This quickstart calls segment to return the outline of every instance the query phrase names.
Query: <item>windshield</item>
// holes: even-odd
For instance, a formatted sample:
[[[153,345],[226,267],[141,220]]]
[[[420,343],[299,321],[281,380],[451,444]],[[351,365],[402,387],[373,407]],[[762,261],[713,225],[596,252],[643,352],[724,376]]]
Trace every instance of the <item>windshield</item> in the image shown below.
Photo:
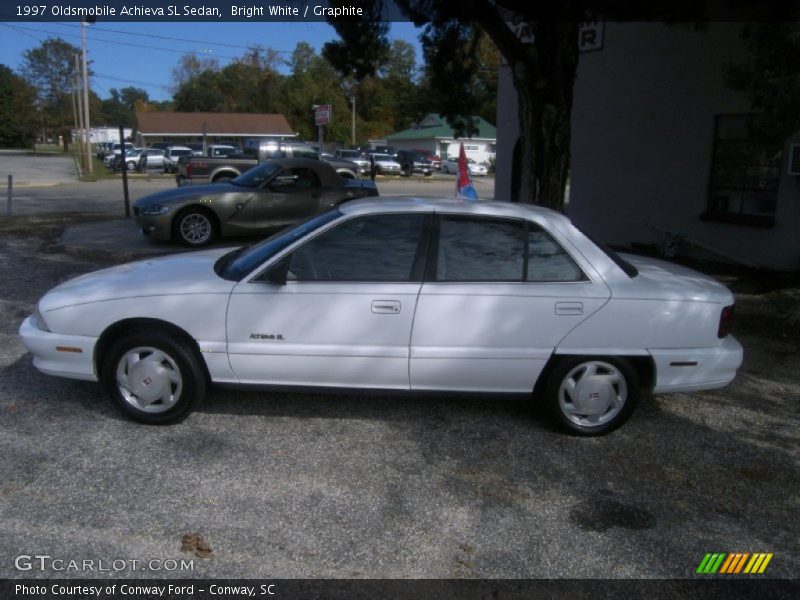
[[[250,169],[238,177],[232,180],[233,184],[243,187],[252,188],[258,188],[265,182],[273,177],[273,176],[280,168],[278,164],[274,162],[265,162]]]
[[[357,151],[340,151],[339,153],[340,157],[348,159],[359,158],[360,158],[361,154]]]
[[[295,226],[281,231],[250,247],[241,248],[223,256],[215,266],[216,273],[225,279],[235,281],[239,281],[245,276],[265,261],[304,236],[327,223],[336,219],[343,214],[337,209],[333,209],[324,213],[315,216]]]
[[[388,161],[392,161],[393,159],[389,155],[383,154],[375,154],[373,155],[375,160]]]

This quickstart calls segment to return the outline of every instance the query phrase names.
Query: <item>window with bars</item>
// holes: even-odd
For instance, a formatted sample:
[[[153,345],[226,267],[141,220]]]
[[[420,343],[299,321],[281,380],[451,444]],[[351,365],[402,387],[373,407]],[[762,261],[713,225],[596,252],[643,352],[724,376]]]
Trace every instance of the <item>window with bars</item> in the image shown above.
[[[708,210],[701,216],[706,220],[723,221],[750,225],[773,226],[782,159],[782,144],[768,141],[762,134],[759,115],[742,114],[737,115],[717,115],[715,123],[714,142],[709,193]]]

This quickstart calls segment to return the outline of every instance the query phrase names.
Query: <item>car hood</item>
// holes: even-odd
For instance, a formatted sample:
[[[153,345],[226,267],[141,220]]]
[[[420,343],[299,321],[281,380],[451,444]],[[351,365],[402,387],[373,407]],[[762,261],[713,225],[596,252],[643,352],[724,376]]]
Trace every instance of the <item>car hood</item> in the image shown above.
[[[647,298],[656,298],[713,302],[725,304],[733,304],[733,297],[730,291],[721,283],[709,276],[689,268],[665,261],[643,256],[627,254],[619,254],[625,260],[635,266],[639,273],[635,278],[629,280],[630,284],[625,287],[628,292],[625,296],[633,296]]]
[[[79,305],[125,298],[216,293],[229,293],[235,283],[221,278],[214,272],[214,263],[232,248],[222,248],[211,250],[179,254],[129,263],[93,272],[67,281],[49,291],[40,301],[39,308],[43,312]]]
[[[190,199],[213,195],[221,195],[226,193],[247,191],[247,189],[230,183],[217,183],[212,184],[171,188],[145,196],[136,200],[133,205],[140,209],[156,204],[182,203]]]

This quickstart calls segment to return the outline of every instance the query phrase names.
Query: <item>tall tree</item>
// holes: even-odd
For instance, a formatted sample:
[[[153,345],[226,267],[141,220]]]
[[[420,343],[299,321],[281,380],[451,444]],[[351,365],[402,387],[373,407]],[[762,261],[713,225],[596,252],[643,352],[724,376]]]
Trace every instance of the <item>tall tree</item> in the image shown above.
[[[48,38],[40,46],[23,52],[22,75],[37,91],[37,105],[46,128],[54,133],[66,136],[74,119],[70,94],[73,90],[75,79],[75,57],[81,50],[59,38]]]
[[[220,68],[219,61],[214,57],[205,57],[194,54],[186,54],[181,57],[178,64],[173,68],[171,73],[173,82],[172,87],[173,93],[177,93],[181,86],[202,73],[207,70],[216,71]]]
[[[102,109],[105,122],[110,125],[122,125],[126,127],[133,127],[135,124],[135,114],[137,103],[147,103],[150,97],[145,89],[129,86],[119,90],[115,88],[111,88],[109,92],[110,97],[102,101]]]
[[[26,147],[32,143],[36,135],[36,121],[31,109],[36,96],[36,90],[24,79],[16,74],[6,65],[0,64],[0,147]]]
[[[314,52],[312,47],[304,42],[300,42],[294,50],[290,63],[293,72],[286,79],[282,88],[279,101],[280,110],[303,139],[317,139],[317,129],[314,124],[312,105],[327,104],[332,105],[333,119],[326,132],[326,139],[344,142],[350,138],[350,124],[348,102],[344,91],[342,78],[326,59]]]
[[[726,74],[729,85],[734,89],[747,94],[754,109],[763,113],[765,117],[758,121],[762,129],[760,134],[775,142],[782,143],[791,135],[800,130],[800,64],[797,58],[800,54],[800,23],[795,22],[765,22],[746,24],[742,30],[742,37],[747,53],[739,62],[728,64]]]

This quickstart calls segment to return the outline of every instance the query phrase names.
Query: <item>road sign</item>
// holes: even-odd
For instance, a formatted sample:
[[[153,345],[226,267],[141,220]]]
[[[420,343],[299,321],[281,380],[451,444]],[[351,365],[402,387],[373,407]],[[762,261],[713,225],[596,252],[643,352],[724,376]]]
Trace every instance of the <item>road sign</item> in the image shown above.
[[[330,105],[326,104],[327,105],[318,105],[314,107],[315,124],[316,126],[328,125],[331,119],[331,109]]]

